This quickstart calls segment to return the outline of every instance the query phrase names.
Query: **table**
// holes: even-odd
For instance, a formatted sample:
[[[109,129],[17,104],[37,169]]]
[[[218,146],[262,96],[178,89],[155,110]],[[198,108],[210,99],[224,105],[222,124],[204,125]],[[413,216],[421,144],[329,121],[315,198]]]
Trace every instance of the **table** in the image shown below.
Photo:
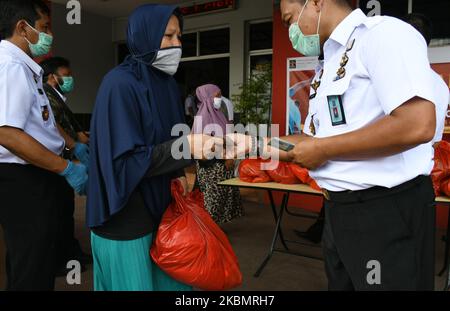
[[[294,213],[290,211],[288,206],[290,194],[299,194],[317,196],[323,197],[323,192],[312,189],[310,186],[301,184],[291,185],[278,184],[273,182],[269,183],[249,183],[241,181],[239,178],[235,178],[219,183],[220,186],[243,188],[247,188],[259,190],[264,190],[268,192],[271,207],[276,225],[270,248],[268,253],[262,263],[254,274],[255,277],[259,277],[275,252],[287,253],[293,255],[314,259],[323,260],[322,258],[298,252],[294,252],[289,249],[287,243],[294,243],[313,247],[317,246],[296,241],[287,241],[284,237],[281,225],[283,217],[285,212],[296,217],[303,217],[315,219],[318,217],[311,214]],[[445,248],[444,265],[439,274],[441,277],[447,270],[448,274],[445,286],[445,290],[450,290],[450,269],[449,265],[450,243],[450,211],[449,211],[447,231],[445,239]],[[277,207],[274,200],[273,195],[274,191],[284,192],[282,201],[277,212]],[[450,198],[444,197],[437,197],[436,202],[450,207]],[[279,238],[283,248],[276,247]]]

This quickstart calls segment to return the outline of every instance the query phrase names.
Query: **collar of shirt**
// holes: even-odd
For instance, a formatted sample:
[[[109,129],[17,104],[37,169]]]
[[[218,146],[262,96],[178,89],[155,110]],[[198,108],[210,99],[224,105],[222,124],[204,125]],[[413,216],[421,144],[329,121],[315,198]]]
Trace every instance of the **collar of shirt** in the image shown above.
[[[336,43],[340,46],[346,46],[355,28],[362,24],[367,20],[367,16],[363,12],[361,9],[356,9],[351,13],[335,28],[330,37],[324,44],[324,50],[325,58],[326,60],[329,53],[328,48],[332,43]]]
[[[26,64],[35,75],[41,78],[43,74],[43,70],[34,60],[18,47],[14,44],[6,40],[2,40],[0,43],[0,47],[4,48],[5,49],[12,54],[21,61]]]
[[[61,98],[65,103],[66,101],[68,99],[55,88],[52,86],[52,87],[55,91]]]

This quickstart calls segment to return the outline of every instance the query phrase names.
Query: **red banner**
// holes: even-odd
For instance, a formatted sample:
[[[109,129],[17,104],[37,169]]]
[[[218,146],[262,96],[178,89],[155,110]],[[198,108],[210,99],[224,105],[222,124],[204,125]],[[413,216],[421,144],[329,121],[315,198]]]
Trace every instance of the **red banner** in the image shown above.
[[[186,7],[182,7],[181,10],[184,16],[195,15],[205,13],[215,12],[220,11],[234,9],[236,8],[236,0],[215,0],[217,1],[212,1],[200,4],[198,4]]]

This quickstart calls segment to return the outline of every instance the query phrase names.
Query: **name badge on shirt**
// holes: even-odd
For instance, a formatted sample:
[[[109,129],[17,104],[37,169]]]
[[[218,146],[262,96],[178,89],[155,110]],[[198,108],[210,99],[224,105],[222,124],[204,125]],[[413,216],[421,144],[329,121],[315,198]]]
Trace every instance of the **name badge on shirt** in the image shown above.
[[[346,119],[343,104],[342,95],[331,95],[333,96],[328,96],[328,105],[331,118],[332,126],[337,126],[346,124]]]

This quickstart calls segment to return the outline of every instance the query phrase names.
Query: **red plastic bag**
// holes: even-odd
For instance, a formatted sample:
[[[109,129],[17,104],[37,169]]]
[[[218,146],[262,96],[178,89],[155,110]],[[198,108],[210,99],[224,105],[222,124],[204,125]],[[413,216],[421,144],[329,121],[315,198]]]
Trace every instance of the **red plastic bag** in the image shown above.
[[[315,190],[320,191],[322,191],[320,187],[314,179],[310,177],[309,172],[307,169],[300,166],[294,163],[289,163],[289,167],[293,173],[303,184],[307,184],[308,185]]]
[[[445,180],[441,182],[440,189],[440,193],[448,197],[450,197],[450,179],[445,179]]]
[[[304,184],[308,184],[310,179],[309,173],[307,169],[300,166],[294,163],[289,163],[289,167],[294,175]]]
[[[220,291],[232,289],[242,284],[242,277],[237,258],[226,236],[214,221],[204,207],[203,195],[198,190],[183,198],[181,185],[179,181],[172,183],[172,193],[174,200],[165,213],[157,233],[156,239],[150,252],[152,259],[162,270],[175,279],[181,282],[203,290]]]
[[[279,162],[277,168],[273,170],[268,170],[267,173],[275,182],[283,184],[296,184],[300,183],[296,176],[294,174],[291,170],[289,166],[291,164],[284,162]]]
[[[267,172],[262,170],[261,167],[263,160],[259,159],[247,159],[242,161],[239,167],[239,176],[242,181],[252,183],[266,183],[272,181],[270,177]]]
[[[322,191],[321,187],[320,187],[314,179],[310,178],[310,182],[309,180],[308,184],[312,189],[319,191]]]
[[[436,195],[441,195],[441,183],[450,176],[450,144],[445,141],[441,141],[435,149],[435,155],[434,159],[435,163],[434,168],[431,175],[432,177],[434,190]]]

